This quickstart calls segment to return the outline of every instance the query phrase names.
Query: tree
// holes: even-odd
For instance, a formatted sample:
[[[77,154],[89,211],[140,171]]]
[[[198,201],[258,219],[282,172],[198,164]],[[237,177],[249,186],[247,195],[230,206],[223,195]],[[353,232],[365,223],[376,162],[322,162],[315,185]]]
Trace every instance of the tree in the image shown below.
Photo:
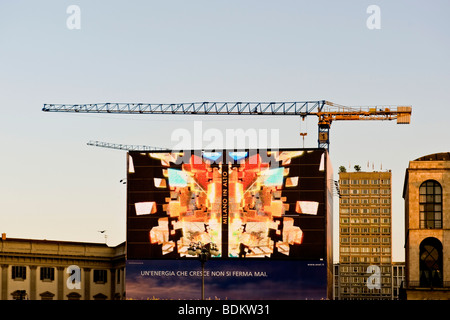
[[[361,167],[359,165],[355,165],[354,167],[355,171],[359,172],[360,170],[361,172]]]
[[[343,173],[347,172],[345,166],[340,166],[339,169],[339,173]]]

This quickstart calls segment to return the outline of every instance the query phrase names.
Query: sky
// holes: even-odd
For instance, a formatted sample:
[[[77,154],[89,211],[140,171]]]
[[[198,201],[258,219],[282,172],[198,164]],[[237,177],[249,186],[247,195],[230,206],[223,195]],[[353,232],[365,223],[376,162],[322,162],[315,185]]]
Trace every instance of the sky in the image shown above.
[[[392,170],[393,196],[393,261],[404,261],[404,204],[402,193],[405,171],[410,161],[427,154],[449,151],[447,122],[449,118],[450,42],[449,1],[444,1],[278,1],[256,0],[234,1],[179,0],[163,1],[7,1],[0,1],[0,138],[2,149],[0,157],[0,231],[8,237],[91,242],[105,242],[113,246],[125,241],[126,186],[119,181],[126,177],[126,152],[89,146],[89,140],[128,144],[138,144],[171,148],[174,144],[171,133],[180,129],[194,130],[194,121],[201,121],[203,127],[221,130],[245,128],[279,130],[279,146],[284,147],[303,147],[299,132],[307,132],[305,147],[317,147],[317,118],[308,116],[305,121],[295,117],[178,116],[162,115],[143,116],[55,113],[46,113],[41,110],[45,103],[65,103],[70,104],[116,102],[169,103],[212,101],[289,101],[328,100],[345,106],[409,105],[413,108],[411,125],[398,125],[393,121],[334,122],[330,134],[330,151],[336,179],[339,166],[370,168]],[[374,12],[366,10],[374,4],[380,9],[378,29],[369,28],[367,24]],[[73,11],[67,11],[72,4],[79,8],[79,29],[72,27]],[[334,240],[338,237],[338,206],[335,197]],[[338,260],[338,246],[334,247],[334,257]]]

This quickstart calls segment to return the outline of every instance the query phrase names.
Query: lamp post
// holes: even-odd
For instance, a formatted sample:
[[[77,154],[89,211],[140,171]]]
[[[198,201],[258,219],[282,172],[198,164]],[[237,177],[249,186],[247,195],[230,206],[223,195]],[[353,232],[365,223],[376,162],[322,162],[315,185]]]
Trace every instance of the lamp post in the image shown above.
[[[202,278],[201,295],[201,299],[204,300],[204,267],[207,260],[212,256],[217,256],[219,253],[217,246],[213,243],[202,244],[201,242],[193,242],[189,245],[187,253],[194,256],[198,256],[199,259],[201,263],[202,271]]]

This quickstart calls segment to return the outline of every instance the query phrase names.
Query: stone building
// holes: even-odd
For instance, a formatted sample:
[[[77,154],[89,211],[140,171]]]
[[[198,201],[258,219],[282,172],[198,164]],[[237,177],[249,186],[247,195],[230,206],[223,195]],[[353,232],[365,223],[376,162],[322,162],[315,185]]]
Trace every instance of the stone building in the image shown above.
[[[4,233],[0,242],[0,300],[22,299],[33,300],[104,300],[125,299],[125,242],[115,247],[109,247],[105,244],[76,242],[39,240],[7,238]]]
[[[403,197],[405,202],[405,230],[406,296],[408,300],[425,299],[450,299],[450,152],[427,155],[409,162],[404,181]]]

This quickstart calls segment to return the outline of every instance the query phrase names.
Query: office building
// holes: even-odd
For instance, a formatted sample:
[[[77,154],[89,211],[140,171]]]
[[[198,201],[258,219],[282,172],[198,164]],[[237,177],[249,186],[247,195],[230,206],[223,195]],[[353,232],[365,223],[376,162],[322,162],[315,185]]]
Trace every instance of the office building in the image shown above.
[[[391,172],[365,172],[358,171],[354,172],[339,172],[340,195],[339,214],[339,241],[340,250],[339,258],[340,268],[339,272],[340,290],[340,299],[392,299],[392,293],[391,216]],[[370,284],[368,279],[372,274],[376,276],[370,278]]]
[[[392,286],[393,300],[403,300],[404,298],[405,274],[405,262],[393,262],[392,265]]]

